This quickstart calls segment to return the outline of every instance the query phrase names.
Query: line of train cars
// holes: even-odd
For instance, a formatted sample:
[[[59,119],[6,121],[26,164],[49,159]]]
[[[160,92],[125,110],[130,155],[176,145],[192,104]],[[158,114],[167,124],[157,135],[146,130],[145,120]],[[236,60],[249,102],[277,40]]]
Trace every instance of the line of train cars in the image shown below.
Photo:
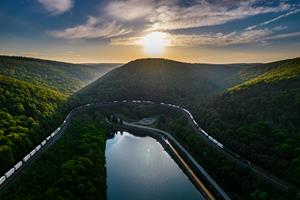
[[[212,142],[217,146],[225,151],[229,153],[243,162],[249,165],[251,165],[251,162],[245,159],[241,158],[238,154],[234,152],[229,149],[225,148],[224,145],[211,136],[205,131],[201,128],[195,120],[193,116],[190,112],[190,111],[185,108],[181,107],[177,105],[161,102],[159,103],[151,101],[141,100],[128,100],[124,99],[119,101],[116,100],[112,102],[106,102],[109,103],[137,103],[154,104],[158,104],[171,107],[182,110],[183,111],[189,115],[189,116],[192,120],[194,124],[201,133],[205,136]],[[80,108],[87,107],[91,105],[92,104],[88,104],[84,105],[79,107]],[[96,104],[98,104],[97,102]]]
[[[1,177],[0,178],[0,186],[5,183],[6,179],[7,180],[17,171],[27,162],[32,158],[33,158],[35,154],[43,148],[46,144],[47,143],[53,138],[54,138],[56,134],[58,134],[61,129],[61,127],[65,124],[67,119],[68,119],[70,114],[69,114],[63,122],[60,127],[59,127],[44,140],[38,145],[28,154],[20,161],[16,164]]]
[[[190,112],[190,111],[185,108],[173,104],[161,102],[159,103],[151,101],[141,100],[128,100],[124,99],[124,100],[109,102],[107,103],[129,103],[129,102],[133,103],[137,103],[154,104],[158,104],[175,108],[175,109],[179,109],[187,113],[192,120],[194,124],[201,133],[205,136],[218,147],[222,149],[235,157],[250,166],[251,164],[251,162],[241,157],[241,156],[227,148],[221,143],[211,136],[199,126]],[[83,106],[81,107],[88,106],[91,104],[87,104]]]
[[[198,124],[195,120],[191,113],[188,110],[177,105],[161,102],[158,104],[163,105],[175,108],[180,109],[187,113],[192,120],[193,122],[200,132],[201,132],[211,141],[219,147],[223,149],[224,147],[224,145],[219,142],[211,136],[201,128],[200,128]],[[150,101],[133,100],[130,102],[135,103],[143,103],[154,104],[154,102]],[[122,102],[128,102],[127,100],[123,100]],[[117,102],[116,100],[115,103]]]
[[[206,132],[201,128],[200,128],[198,124],[195,120],[191,113],[186,109],[176,105],[171,104],[167,104],[162,102],[160,104],[162,105],[166,105],[172,107],[177,108],[182,110],[189,115],[189,116],[192,120],[194,124],[198,129],[201,132],[211,141],[219,147],[222,148],[224,147],[223,144],[222,144],[212,137]]]

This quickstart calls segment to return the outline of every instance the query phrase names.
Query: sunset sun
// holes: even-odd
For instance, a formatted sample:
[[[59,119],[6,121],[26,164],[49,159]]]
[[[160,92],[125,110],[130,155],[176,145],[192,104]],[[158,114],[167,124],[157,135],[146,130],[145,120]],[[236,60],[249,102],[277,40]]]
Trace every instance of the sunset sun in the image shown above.
[[[166,33],[161,32],[152,32],[142,38],[141,40],[141,44],[144,48],[144,52],[147,54],[152,55],[159,55],[163,53],[168,42]]]

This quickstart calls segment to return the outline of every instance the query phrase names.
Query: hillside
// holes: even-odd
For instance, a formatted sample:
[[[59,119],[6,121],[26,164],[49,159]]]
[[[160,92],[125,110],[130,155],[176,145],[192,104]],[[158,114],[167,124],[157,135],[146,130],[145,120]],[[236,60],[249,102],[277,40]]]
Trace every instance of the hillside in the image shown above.
[[[300,174],[300,92],[300,58],[294,59],[271,63],[261,65],[254,68],[245,70],[244,73],[254,72],[258,75],[242,83],[228,89],[224,94],[217,97],[212,101],[198,109],[197,118],[200,124],[227,146],[249,159],[281,177],[295,183],[299,186]]]
[[[18,160],[23,156],[46,135],[51,130],[51,127],[54,128],[60,118],[57,112],[59,106],[66,102],[66,95],[54,90],[41,86],[36,86],[31,83],[0,75],[0,152],[0,174],[2,174]]]
[[[241,80],[245,81],[229,89],[232,90],[236,90],[249,86],[256,84],[261,82],[270,83],[285,79],[289,79],[295,77],[299,75],[300,71],[299,62],[300,64],[300,58],[294,58],[296,59],[291,59],[274,62],[265,64],[258,64],[255,66],[247,67],[241,70],[239,74]]]
[[[299,186],[300,162],[300,129],[299,125],[300,117],[300,58],[295,58],[266,64],[230,65],[191,64],[159,59],[146,59],[133,61],[109,73],[78,93],[78,97],[81,102],[132,99],[144,99],[158,101],[164,101],[181,105],[190,108],[200,125],[225,145],[239,154],[280,177]]]
[[[98,113],[89,112],[75,117],[71,124],[67,129],[65,134],[35,162],[28,171],[17,179],[13,184],[0,194],[1,200],[38,200],[42,199],[49,200],[59,199],[70,200],[68,199],[77,200],[93,199],[102,200],[106,199],[106,178],[105,155],[105,146],[108,135],[112,130],[103,121],[103,116]]]
[[[14,77],[15,78],[33,83],[33,84],[45,86],[62,92],[70,94],[74,92],[100,77],[102,74],[107,72],[119,64],[97,64],[91,65],[75,64],[67,63],[45,60],[30,58],[18,57],[0,56],[0,74],[6,76]]]
[[[240,81],[235,78],[242,67],[241,65],[221,65],[199,64],[192,64],[162,59],[139,59],[131,62],[109,73],[86,88],[79,93],[79,97],[82,97],[82,101],[98,101],[125,99],[146,99],[150,100],[171,102],[180,104],[185,103],[189,105],[199,102],[200,103],[207,100],[212,96],[222,91],[226,88],[231,86],[235,83]]]
[[[67,103],[69,96],[101,75],[115,67],[115,64],[81,65],[29,58],[0,56],[0,174],[2,174],[20,159],[56,127],[61,122],[62,118],[70,109]]]

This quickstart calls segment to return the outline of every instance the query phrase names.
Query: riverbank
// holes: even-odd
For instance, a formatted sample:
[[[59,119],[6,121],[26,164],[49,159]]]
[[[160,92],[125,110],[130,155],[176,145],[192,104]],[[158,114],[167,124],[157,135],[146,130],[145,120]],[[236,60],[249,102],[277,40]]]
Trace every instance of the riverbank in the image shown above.
[[[114,124],[118,130],[122,129],[135,133],[140,136],[150,136],[154,138],[161,143],[161,144],[171,156],[179,165],[182,169],[188,176],[198,190],[208,199],[230,199],[226,194],[216,183],[201,166],[197,162],[197,167],[195,164],[196,161],[189,155],[187,155],[187,151],[168,133],[157,129],[146,127],[140,125],[130,124],[125,122],[122,124]],[[184,161],[189,159],[189,162]],[[210,186],[206,187],[207,183]],[[191,164],[191,159],[193,160]],[[205,180],[205,182],[202,181]]]

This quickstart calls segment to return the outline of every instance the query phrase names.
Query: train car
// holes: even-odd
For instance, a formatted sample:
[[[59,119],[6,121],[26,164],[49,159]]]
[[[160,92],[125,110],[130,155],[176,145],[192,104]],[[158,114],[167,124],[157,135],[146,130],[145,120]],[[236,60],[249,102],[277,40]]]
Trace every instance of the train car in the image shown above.
[[[208,139],[212,141],[214,139],[210,136],[208,136]]]
[[[69,118],[70,114],[70,112],[66,117],[65,119],[67,120]],[[72,111],[71,110],[71,112],[72,112]]]
[[[128,100],[123,100],[122,102],[126,103],[127,101]]]
[[[57,131],[58,133],[61,129],[59,126],[57,129]]]
[[[0,186],[5,182],[6,178],[7,177],[3,176],[0,178]]]
[[[55,136],[56,132],[53,132],[51,135],[52,138]]]
[[[15,170],[17,170],[23,165],[22,161],[19,161],[14,167]]]
[[[48,142],[51,138],[51,136],[48,136],[46,139]]]
[[[34,154],[35,156],[36,151],[35,149],[31,151],[30,154],[31,158]]]
[[[12,168],[7,172],[5,173],[5,177],[8,178],[14,174],[15,170],[16,169]]]
[[[113,103],[118,103],[118,101],[114,101]]]
[[[189,112],[187,109],[183,108],[182,110],[186,112],[186,113],[190,113]]]
[[[27,154],[23,159],[24,164],[26,162],[30,159],[30,154]]]
[[[41,142],[41,144],[43,147],[46,143],[46,140],[45,140]]]
[[[219,143],[216,144],[221,148],[225,147],[222,145],[224,144]]]
[[[209,134],[201,128],[198,129],[207,136],[209,136]]]
[[[39,151],[41,149],[41,145],[39,145],[34,149],[37,151]]]

